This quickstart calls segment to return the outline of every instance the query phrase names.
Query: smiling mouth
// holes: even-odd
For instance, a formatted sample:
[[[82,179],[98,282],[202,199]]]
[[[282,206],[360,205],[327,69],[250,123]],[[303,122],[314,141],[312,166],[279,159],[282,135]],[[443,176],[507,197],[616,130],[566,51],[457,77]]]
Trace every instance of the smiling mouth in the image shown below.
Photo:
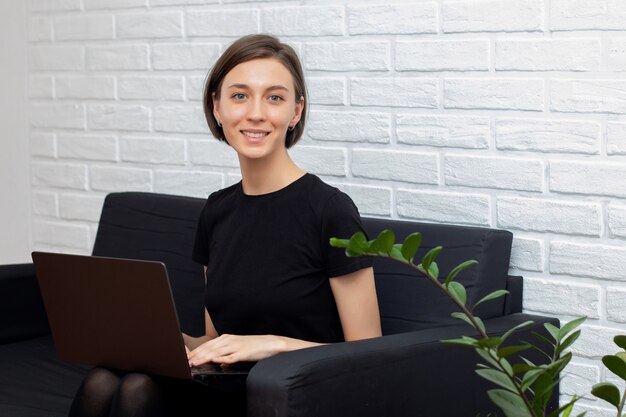
[[[268,132],[255,132],[243,130],[239,132],[243,133],[242,134],[250,138],[257,139],[262,138],[268,135],[270,133]]]

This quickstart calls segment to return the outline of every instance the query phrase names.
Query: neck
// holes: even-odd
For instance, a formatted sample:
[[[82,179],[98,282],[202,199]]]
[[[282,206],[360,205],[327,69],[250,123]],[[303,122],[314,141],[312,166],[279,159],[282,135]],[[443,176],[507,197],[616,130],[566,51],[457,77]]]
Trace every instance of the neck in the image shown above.
[[[304,173],[292,160],[285,149],[284,153],[276,153],[273,158],[252,160],[250,159],[239,158],[242,177],[242,185],[244,193],[248,195],[258,195],[265,194],[280,190],[301,177]]]

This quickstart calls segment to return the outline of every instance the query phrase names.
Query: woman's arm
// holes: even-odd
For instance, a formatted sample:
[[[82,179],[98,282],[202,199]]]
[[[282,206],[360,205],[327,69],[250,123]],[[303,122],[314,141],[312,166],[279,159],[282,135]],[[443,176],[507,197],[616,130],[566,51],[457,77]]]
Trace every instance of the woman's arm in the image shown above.
[[[369,267],[349,274],[329,279],[336,302],[341,322],[345,340],[350,341],[381,336],[380,318],[374,282],[373,268]],[[214,362],[227,364],[242,361],[258,361],[282,352],[323,345],[319,343],[275,335],[244,336],[224,334],[201,345],[188,354],[191,367],[208,362]]]

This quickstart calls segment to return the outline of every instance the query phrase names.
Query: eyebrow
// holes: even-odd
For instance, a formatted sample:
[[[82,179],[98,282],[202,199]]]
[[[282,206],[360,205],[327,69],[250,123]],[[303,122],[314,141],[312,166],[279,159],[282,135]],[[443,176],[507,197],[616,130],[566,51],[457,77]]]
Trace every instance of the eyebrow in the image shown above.
[[[266,91],[271,90],[281,90],[288,91],[290,90],[286,87],[282,85],[272,85],[265,89]],[[248,85],[240,83],[236,83],[228,86],[228,88],[232,88],[251,89]]]

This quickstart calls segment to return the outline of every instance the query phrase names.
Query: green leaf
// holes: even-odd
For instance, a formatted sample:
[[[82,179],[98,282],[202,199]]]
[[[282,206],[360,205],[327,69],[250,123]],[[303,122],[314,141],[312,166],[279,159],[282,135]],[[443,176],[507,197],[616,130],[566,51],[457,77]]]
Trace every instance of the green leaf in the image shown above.
[[[494,369],[480,369],[475,372],[483,378],[512,392],[517,392],[517,389],[508,376],[504,373],[498,370]]]
[[[401,262],[406,263],[407,263],[406,259],[403,256],[401,250],[402,245],[400,244],[394,244],[391,249],[389,253],[390,257]]]
[[[625,350],[626,350],[626,335],[618,335],[614,337],[614,343],[619,347]]]
[[[395,242],[395,235],[393,231],[386,229],[379,233],[379,234],[375,240],[375,244],[379,251],[380,252],[385,254],[389,254],[392,249]]]
[[[587,317],[582,317],[578,318],[571,321],[562,326],[558,333],[558,340],[560,341],[563,337],[569,333],[585,321]]]
[[[497,353],[499,357],[503,358],[511,355],[531,348],[531,346],[527,344],[522,344],[524,345],[509,346],[499,349]],[[501,339],[504,340],[504,338]]]
[[[512,334],[517,330],[521,329],[522,328],[527,327],[533,324],[534,322],[530,320],[521,323],[508,330],[502,337],[503,340],[506,340]]]
[[[488,395],[492,402],[502,409],[506,417],[531,417],[531,412],[527,408],[523,400],[518,395],[502,389],[488,390]]]
[[[454,318],[459,319],[464,321],[471,326],[474,327],[474,325],[466,314],[462,312],[454,312],[450,315]]]
[[[525,373],[521,381],[521,388],[523,392],[527,390],[536,380],[544,371],[541,369],[531,369]]]
[[[535,368],[537,367],[523,363],[519,363],[512,366],[514,376],[523,372],[526,372],[533,369],[537,369]]]
[[[486,329],[484,324],[480,317],[474,316],[474,320],[475,320],[479,328],[480,329],[485,333],[486,333]]]
[[[553,347],[556,347],[556,345],[551,341],[547,338],[541,334],[537,332],[534,331],[530,333],[535,337],[543,341],[549,345]]]
[[[582,331],[578,330],[577,330],[566,337],[557,348],[555,352],[555,356],[559,357],[563,351],[572,345],[579,337]]]
[[[347,248],[349,241],[348,239],[341,239],[333,237],[333,238],[330,239],[330,244],[332,247],[339,248]]]
[[[435,279],[438,279],[439,275],[439,270],[438,266],[436,262],[432,262],[429,267],[428,271],[429,275]]]
[[[602,399],[608,402],[614,406],[619,408],[620,400],[620,392],[618,388],[613,384],[604,382],[593,385],[591,392],[591,394],[598,398]]]
[[[430,266],[430,265],[441,252],[443,248],[440,246],[434,248],[427,252],[427,253],[423,258],[421,264],[424,269],[424,270],[428,270]]]
[[[403,258],[410,262],[412,261],[420,245],[421,245],[422,237],[421,233],[416,232],[409,235],[405,238],[403,242],[401,251]]]
[[[559,338],[559,333],[560,329],[550,323],[545,323],[544,326],[546,329],[554,339],[554,340],[558,342]]]
[[[449,344],[461,345],[470,347],[475,348],[479,345],[477,345],[477,340],[473,338],[465,336],[461,338],[453,339],[441,340],[442,343]]]
[[[494,359],[490,353],[490,352],[481,349],[477,349],[476,352],[482,359],[490,365],[495,368],[499,368],[499,365],[495,358]]]
[[[617,356],[613,355],[607,355],[602,358],[602,361],[607,368],[613,373],[622,379],[626,381],[626,362],[621,358]]]
[[[502,341],[500,337],[486,337],[488,338],[483,338],[478,340],[478,345],[482,347],[489,348],[496,348],[500,345]]]
[[[457,282],[451,281],[446,287],[451,296],[456,300],[462,305],[465,305],[467,297],[466,291],[463,285]]]
[[[497,290],[493,292],[480,299],[479,301],[475,303],[471,310],[474,311],[478,306],[484,302],[498,298],[509,293],[509,291],[505,290]]]
[[[455,277],[462,271],[474,265],[478,264],[478,261],[474,260],[468,260],[456,266],[447,276],[445,282],[446,284],[454,280]]]
[[[346,251],[347,256],[352,257],[361,256],[368,245],[366,237],[363,232],[356,232],[350,239],[347,246]]]

